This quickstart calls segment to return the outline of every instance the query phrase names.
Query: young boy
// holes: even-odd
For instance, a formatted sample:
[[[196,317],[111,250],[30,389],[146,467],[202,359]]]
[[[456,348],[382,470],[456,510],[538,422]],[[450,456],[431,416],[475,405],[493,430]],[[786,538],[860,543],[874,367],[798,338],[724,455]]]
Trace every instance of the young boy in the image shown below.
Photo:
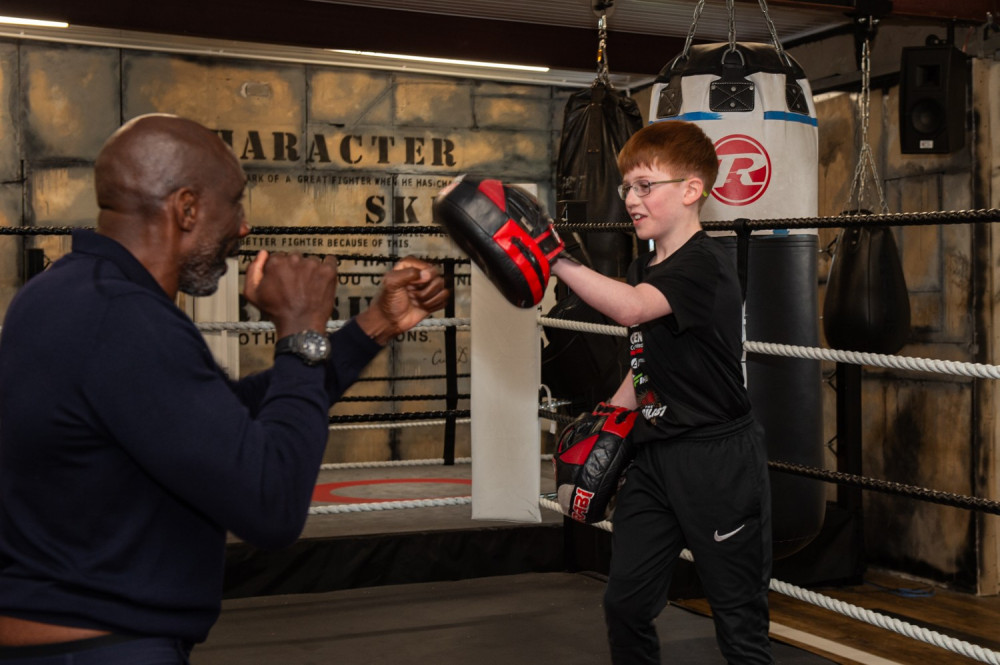
[[[710,139],[694,123],[666,120],[640,129],[624,146],[617,161],[624,182],[619,188],[641,245],[654,244],[631,264],[625,284],[570,261],[555,261],[551,271],[590,305],[629,329],[631,369],[609,403],[641,411],[633,432],[639,451],[616,498],[611,568],[604,603],[612,661],[617,664],[660,663],[659,641],[653,621],[666,604],[672,572],[682,549],[689,548],[714,617],[718,644],[728,663],[741,665],[772,664],[767,597],[771,566],[771,504],[763,431],[753,418],[741,367],[741,292],[734,261],[722,245],[702,231],[699,213],[717,176],[718,160]]]

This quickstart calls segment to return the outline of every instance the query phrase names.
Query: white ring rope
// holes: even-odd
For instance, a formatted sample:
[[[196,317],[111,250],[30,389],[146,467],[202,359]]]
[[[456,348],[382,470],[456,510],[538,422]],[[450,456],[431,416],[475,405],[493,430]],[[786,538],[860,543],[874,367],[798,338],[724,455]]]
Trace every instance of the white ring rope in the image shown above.
[[[979,646],[959,639],[863,608],[786,583],[772,579],[769,586],[772,590],[808,603],[813,604],[863,622],[975,659],[993,665],[1000,665],[1000,653]]]
[[[945,374],[987,379],[1000,379],[1000,366],[995,365],[841,350],[752,341],[745,341],[744,348],[747,352],[804,359],[821,360],[885,368]],[[620,326],[589,323],[544,317],[538,319],[540,325],[549,327],[623,337],[627,335],[627,328]],[[273,331],[275,326],[270,322],[259,321],[255,322],[201,322],[196,324],[203,332],[249,331]],[[470,328],[470,320],[463,318],[429,318],[415,325],[415,329],[442,330],[449,327],[464,329]],[[332,331],[344,326],[346,321],[338,320],[328,322],[327,329]]]
[[[326,463],[321,465],[319,469],[326,470],[358,469],[369,468],[402,467],[417,466],[425,466],[444,465],[444,458],[433,458],[431,459],[399,460],[383,461],[336,463]],[[455,458],[454,464],[471,464],[471,457],[464,457],[462,458]]]
[[[1000,379],[1000,366],[923,358],[829,349],[750,341],[745,341],[744,348],[747,352],[805,359],[814,359],[887,368],[957,375],[975,378]],[[618,336],[627,336],[627,329],[623,327],[564,320],[540,316],[539,323],[550,327]]]
[[[328,426],[328,431],[343,430],[393,429],[400,428],[419,427],[437,425],[443,425],[449,422],[445,419],[432,419],[430,420],[423,420],[405,421],[390,423],[373,423],[351,424],[332,424]],[[456,424],[467,424],[471,423],[471,418],[459,418],[454,420]]]
[[[448,497],[436,499],[427,499],[392,501],[352,504],[343,504],[312,506],[309,510],[309,515],[326,514],[334,514],[360,512],[382,511],[398,509],[423,508],[446,506],[467,505],[472,503],[472,496],[462,496],[460,497]]]
[[[960,375],[977,378],[1000,379],[1000,366],[923,358],[826,349],[815,347],[802,347],[779,344],[747,341],[744,346],[747,351],[766,354],[800,358],[828,360],[853,364],[918,371]]]
[[[566,329],[581,332],[592,332],[596,333],[623,337],[627,336],[627,328],[621,326],[589,323],[541,316],[538,320],[540,325],[556,328]]]
[[[275,331],[274,323],[267,321],[247,321],[245,322],[195,322],[198,329],[204,332],[250,331]],[[470,318],[428,318],[416,324],[413,328],[429,329],[433,330],[451,327],[456,327],[461,329],[470,327]],[[348,322],[344,320],[332,320],[327,322],[327,331],[331,332],[343,327]]]
[[[360,462],[334,463],[321,464],[320,468],[324,470],[358,469],[365,468],[375,468],[444,465],[444,458],[432,458],[428,459],[400,460]],[[455,464],[471,464],[472,457],[456,457],[453,462]],[[550,454],[542,454],[539,458],[543,461],[551,461],[554,455]]]

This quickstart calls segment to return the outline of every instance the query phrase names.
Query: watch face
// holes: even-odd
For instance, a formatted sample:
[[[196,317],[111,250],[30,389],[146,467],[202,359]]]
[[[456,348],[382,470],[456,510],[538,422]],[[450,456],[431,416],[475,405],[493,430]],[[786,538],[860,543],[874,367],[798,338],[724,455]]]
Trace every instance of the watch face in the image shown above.
[[[312,361],[318,361],[326,359],[329,353],[330,347],[327,336],[313,331],[308,331],[301,334],[299,340],[298,349],[305,358]]]

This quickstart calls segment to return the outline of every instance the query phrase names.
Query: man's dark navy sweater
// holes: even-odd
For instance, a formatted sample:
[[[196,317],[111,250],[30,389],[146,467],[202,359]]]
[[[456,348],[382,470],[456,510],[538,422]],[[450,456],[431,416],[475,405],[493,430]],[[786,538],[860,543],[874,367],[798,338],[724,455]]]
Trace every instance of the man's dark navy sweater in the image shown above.
[[[226,530],[252,544],[270,549],[293,543],[303,527],[328,435],[328,409],[380,349],[353,321],[332,335],[333,356],[326,367],[309,367],[292,355],[279,356],[270,370],[236,382],[229,380],[216,363],[196,326],[167,296],[147,270],[121,245],[92,231],[76,231],[72,252],[24,286],[11,303],[0,336],[0,615],[136,635],[177,637],[193,642],[204,640],[220,609]]]

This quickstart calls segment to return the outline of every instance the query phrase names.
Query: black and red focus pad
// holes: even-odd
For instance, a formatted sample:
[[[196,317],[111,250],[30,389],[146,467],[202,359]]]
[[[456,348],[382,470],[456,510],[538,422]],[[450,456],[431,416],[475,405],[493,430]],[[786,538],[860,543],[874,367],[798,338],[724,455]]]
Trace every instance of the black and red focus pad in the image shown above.
[[[518,307],[527,308],[538,304],[544,295],[550,275],[550,265],[564,249],[564,244],[556,233],[551,219],[537,200],[524,190],[493,179],[479,180],[463,178],[452,188],[436,198],[433,207],[434,220],[445,227],[451,238],[476,264],[509,302]]]
[[[591,414],[583,414],[566,427],[560,436],[554,458],[557,500],[563,513],[574,520],[590,524],[606,519],[612,500],[618,489],[622,474],[636,454],[630,434],[639,412],[601,402]]]

